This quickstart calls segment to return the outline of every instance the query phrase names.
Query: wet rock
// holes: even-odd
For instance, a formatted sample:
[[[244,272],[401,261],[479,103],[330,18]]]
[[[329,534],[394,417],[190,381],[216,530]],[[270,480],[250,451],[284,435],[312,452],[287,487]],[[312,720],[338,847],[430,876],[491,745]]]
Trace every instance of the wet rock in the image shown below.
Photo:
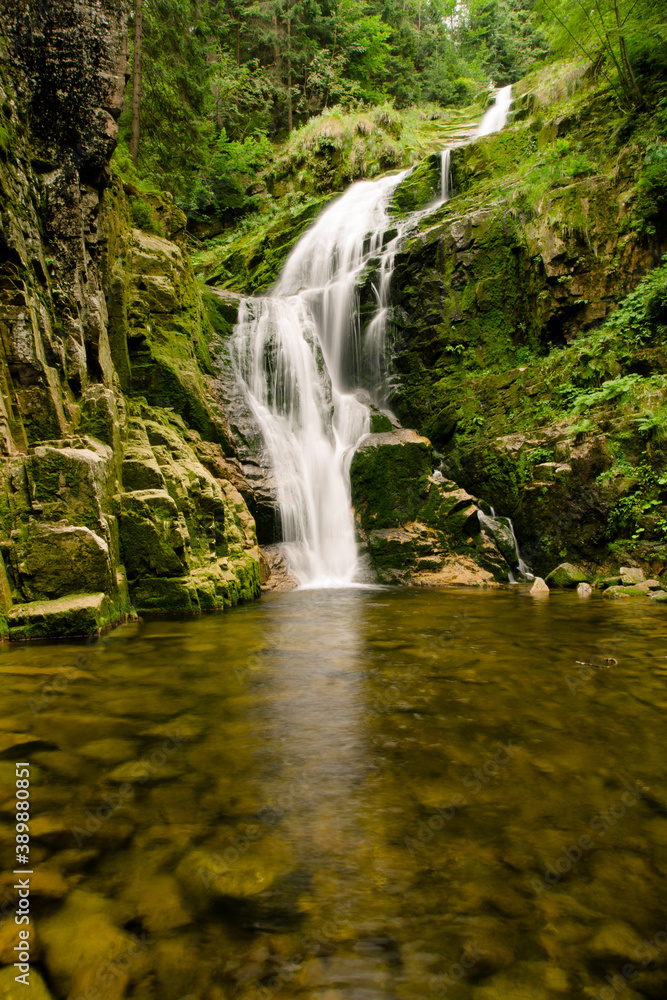
[[[463,964],[468,979],[473,980],[481,979],[491,975],[510,965],[514,960],[514,950],[508,941],[503,940],[501,935],[488,932],[481,932],[470,937],[464,942],[462,955],[464,960]]]
[[[40,929],[48,970],[62,996],[84,996],[88,990],[99,989],[100,979],[105,978],[105,1000],[120,1000],[125,994],[130,980],[136,977],[146,964],[147,942],[120,929],[118,923],[125,916],[117,905],[99,895],[77,889],[72,892],[63,907],[53,915],[42,922]]]
[[[650,596],[651,600],[657,603],[667,603],[667,592],[661,590],[659,591],[653,591]]]
[[[136,755],[136,744],[128,740],[114,737],[91,741],[79,748],[79,753],[86,758],[105,764],[109,764],[121,761],[125,761]]]
[[[586,949],[589,960],[596,965],[604,964],[610,961],[624,960],[637,962],[637,956],[641,954],[642,939],[635,929],[623,921],[616,921],[605,924],[590,941]]]
[[[65,636],[86,636],[97,633],[114,619],[114,612],[112,601],[102,592],[95,594],[74,594],[51,601],[38,601],[26,604],[12,606],[7,615],[10,639],[15,641],[37,638],[57,638]]]
[[[577,593],[579,597],[584,598],[589,598],[592,594],[592,588],[588,583],[582,582],[577,585]]]
[[[573,564],[569,563],[562,563],[546,576],[546,583],[552,588],[575,588],[580,582],[587,582],[587,577],[585,573]]]
[[[0,970],[0,1000],[25,1000],[26,996],[31,1000],[54,1000],[39,972],[32,967],[29,975],[29,986],[27,987],[22,983],[16,983],[15,978],[16,970],[13,965]]]
[[[621,567],[620,570],[621,582],[624,586],[628,586],[644,582],[645,578],[643,570],[637,567]]]
[[[547,583],[540,577],[536,577],[530,590],[530,594],[533,596],[548,596],[550,589]]]
[[[289,568],[283,549],[278,545],[271,545],[263,548],[265,564],[265,579],[262,584],[262,589],[268,592],[283,592],[291,590],[298,586],[298,581]]]
[[[236,849],[227,857],[205,848],[199,848],[184,856],[176,870],[176,877],[185,892],[192,898],[201,902],[221,897],[230,897],[238,899],[252,898],[270,888],[277,873],[265,851],[250,850],[242,854]]]
[[[570,986],[562,970],[545,962],[518,962],[474,987],[472,994],[474,1000],[514,1000],[562,1000]],[[548,976],[548,969],[558,970]],[[563,982],[567,985],[565,991],[560,988]]]
[[[142,874],[133,878],[122,895],[122,899],[127,902],[141,919],[149,934],[158,934],[185,926],[191,922],[192,916],[185,906],[180,894],[178,884],[173,876],[165,874],[153,876]]]
[[[0,924],[0,964],[12,966],[17,959],[15,947],[19,942],[19,929],[13,919],[5,919]],[[29,927],[30,935],[30,962],[39,959],[41,952],[41,946],[37,924],[33,916]],[[4,996],[0,985],[0,999]]]

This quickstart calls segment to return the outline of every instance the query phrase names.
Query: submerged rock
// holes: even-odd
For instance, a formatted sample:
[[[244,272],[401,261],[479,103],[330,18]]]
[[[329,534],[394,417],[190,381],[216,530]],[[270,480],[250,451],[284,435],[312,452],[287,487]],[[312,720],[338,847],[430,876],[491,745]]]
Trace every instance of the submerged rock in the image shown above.
[[[35,968],[30,968],[29,983],[27,987],[21,982],[16,982],[15,975],[20,973],[12,965],[0,970],[0,1000],[24,1000],[27,994],[31,1000],[54,1000],[39,972]],[[15,961],[15,956],[11,957],[10,961]]]
[[[247,899],[258,895],[271,887],[276,875],[276,871],[265,851],[252,851],[242,854],[235,848],[228,858],[225,852],[218,854],[211,850],[203,848],[198,848],[186,855],[179,864],[176,870],[176,878],[189,897],[200,903],[220,897],[231,897],[237,899]]]

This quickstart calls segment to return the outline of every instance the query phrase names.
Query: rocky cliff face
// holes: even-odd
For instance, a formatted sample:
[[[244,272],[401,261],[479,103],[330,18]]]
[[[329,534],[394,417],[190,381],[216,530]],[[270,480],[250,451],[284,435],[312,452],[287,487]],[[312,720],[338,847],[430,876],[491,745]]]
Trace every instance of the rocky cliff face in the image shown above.
[[[593,571],[633,558],[655,575],[667,566],[664,532],[664,433],[660,430],[667,396],[663,268],[658,267],[666,246],[663,233],[643,230],[637,214],[637,183],[644,167],[642,136],[629,140],[593,88],[584,86],[572,100],[543,106],[534,92],[519,93],[516,120],[502,132],[451,151],[455,198],[427,216],[398,254],[392,283],[394,355],[392,406],[404,424],[431,438],[444,474],[513,519],[524,553],[536,571],[546,573],[564,556],[580,560]],[[397,188],[393,210],[399,215],[427,205],[439,188],[440,158],[430,156]],[[647,274],[651,277],[617,309]],[[372,305],[371,282],[364,294]]]
[[[184,226],[184,216],[165,197],[159,207],[164,237],[133,230],[123,184],[109,171],[127,71],[125,6],[114,0],[95,0],[69,5],[13,1],[0,10],[0,313],[2,404],[0,411],[0,550],[0,630],[12,638],[90,633],[132,610],[189,612],[221,607],[259,594],[259,559],[254,524],[238,488],[245,488],[227,424],[215,400],[215,385],[207,343],[212,338],[189,260],[176,241]]]

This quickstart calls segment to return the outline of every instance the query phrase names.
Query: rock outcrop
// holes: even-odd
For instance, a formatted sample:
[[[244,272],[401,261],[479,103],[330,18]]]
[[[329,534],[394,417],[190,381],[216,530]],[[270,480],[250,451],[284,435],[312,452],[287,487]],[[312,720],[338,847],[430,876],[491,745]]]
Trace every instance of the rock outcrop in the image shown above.
[[[135,610],[192,612],[218,608],[258,595],[260,587],[259,553],[253,520],[239,491],[245,485],[227,423],[215,398],[215,378],[207,344],[213,336],[187,254],[177,243],[185,218],[166,195],[159,203],[162,237],[135,229],[122,182],[110,169],[127,72],[125,7],[116,0],[88,0],[74,6],[14,0],[0,10],[0,315],[2,403],[0,410],[0,632],[14,638],[89,634]]]
[[[351,464],[351,485],[360,541],[374,575],[380,582],[431,586],[448,585],[487,585],[508,581],[519,568],[519,556],[510,523],[495,518],[491,509],[433,469],[432,447],[429,441],[412,431],[402,429],[366,435],[357,449]]]

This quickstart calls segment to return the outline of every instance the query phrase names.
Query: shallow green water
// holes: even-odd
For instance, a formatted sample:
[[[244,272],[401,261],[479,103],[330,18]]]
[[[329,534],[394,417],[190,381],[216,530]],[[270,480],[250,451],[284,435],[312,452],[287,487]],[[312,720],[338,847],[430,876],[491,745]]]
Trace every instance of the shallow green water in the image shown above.
[[[667,612],[647,601],[584,601],[567,592],[537,601],[518,588],[487,592],[391,590],[310,591],[274,596],[217,616],[124,625],[93,645],[4,646],[0,651],[2,682],[2,867],[13,869],[13,761],[30,760],[32,767],[32,917],[37,936],[35,964],[56,998],[291,998],[377,1000],[450,997],[489,1000],[533,998],[667,996],[667,790]],[[9,921],[0,926],[2,957],[16,932]],[[13,881],[11,873],[1,883],[7,912]]]

